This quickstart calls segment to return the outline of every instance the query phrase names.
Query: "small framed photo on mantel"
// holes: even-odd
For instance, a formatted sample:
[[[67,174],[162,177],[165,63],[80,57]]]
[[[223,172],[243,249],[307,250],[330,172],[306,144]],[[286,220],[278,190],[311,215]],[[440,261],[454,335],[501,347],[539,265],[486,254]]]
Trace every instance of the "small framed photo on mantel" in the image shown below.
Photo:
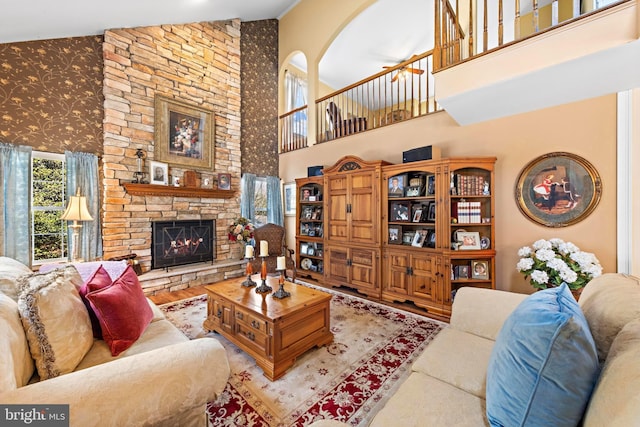
[[[218,189],[223,190],[230,190],[231,188],[231,174],[229,173],[219,173],[218,176],[218,181],[217,185]]]
[[[168,185],[168,180],[169,176],[168,169],[168,164],[166,163],[155,161],[149,161],[150,175],[150,183],[157,185]]]

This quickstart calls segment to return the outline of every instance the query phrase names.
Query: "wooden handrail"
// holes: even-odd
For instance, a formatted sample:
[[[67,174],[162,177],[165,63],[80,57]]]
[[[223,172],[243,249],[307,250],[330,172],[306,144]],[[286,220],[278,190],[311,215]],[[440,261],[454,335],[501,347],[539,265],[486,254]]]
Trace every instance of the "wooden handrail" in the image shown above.
[[[282,119],[295,113],[298,112],[302,111],[308,108],[307,104],[306,106],[305,104],[304,106],[296,108],[297,109],[291,110],[283,114],[278,117],[280,119]]]

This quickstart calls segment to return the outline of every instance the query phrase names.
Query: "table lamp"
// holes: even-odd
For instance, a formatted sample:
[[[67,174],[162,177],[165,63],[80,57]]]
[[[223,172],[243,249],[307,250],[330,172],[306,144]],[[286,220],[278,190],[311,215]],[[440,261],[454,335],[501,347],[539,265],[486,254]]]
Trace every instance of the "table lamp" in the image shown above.
[[[80,195],[79,188],[75,196],[71,196],[66,209],[61,217],[62,220],[73,221],[73,224],[68,226],[72,229],[72,241],[73,249],[72,262],[77,262],[84,261],[81,259],[80,242],[80,230],[82,226],[78,221],[92,221],[93,219],[88,211],[87,202],[86,197]]]

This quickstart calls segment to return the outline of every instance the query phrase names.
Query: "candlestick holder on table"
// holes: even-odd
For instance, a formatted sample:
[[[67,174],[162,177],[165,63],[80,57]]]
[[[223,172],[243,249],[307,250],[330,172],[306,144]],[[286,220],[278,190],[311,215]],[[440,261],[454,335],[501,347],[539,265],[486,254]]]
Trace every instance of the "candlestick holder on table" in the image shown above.
[[[252,280],[251,275],[253,274],[252,261],[255,258],[252,256],[250,257],[245,257],[248,261],[246,267],[246,278],[241,284],[242,286],[249,287],[257,286],[256,282]]]
[[[273,288],[266,283],[267,273],[266,258],[268,255],[261,253],[260,257],[262,258],[261,269],[261,284],[255,290],[256,292],[260,293],[267,292],[271,292]]]
[[[279,269],[281,270],[276,270],[280,272],[279,281],[279,289],[271,295],[275,298],[281,299],[283,298],[290,297],[291,293],[284,290],[285,276],[285,269]]]

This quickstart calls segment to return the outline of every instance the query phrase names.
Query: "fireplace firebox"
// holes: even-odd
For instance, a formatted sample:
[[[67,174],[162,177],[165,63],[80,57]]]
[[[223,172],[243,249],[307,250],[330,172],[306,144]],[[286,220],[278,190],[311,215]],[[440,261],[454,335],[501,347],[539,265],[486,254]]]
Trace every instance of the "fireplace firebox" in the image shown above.
[[[156,269],[201,262],[213,262],[216,256],[215,245],[215,220],[175,220],[171,221],[158,221],[152,222],[152,269]]]

